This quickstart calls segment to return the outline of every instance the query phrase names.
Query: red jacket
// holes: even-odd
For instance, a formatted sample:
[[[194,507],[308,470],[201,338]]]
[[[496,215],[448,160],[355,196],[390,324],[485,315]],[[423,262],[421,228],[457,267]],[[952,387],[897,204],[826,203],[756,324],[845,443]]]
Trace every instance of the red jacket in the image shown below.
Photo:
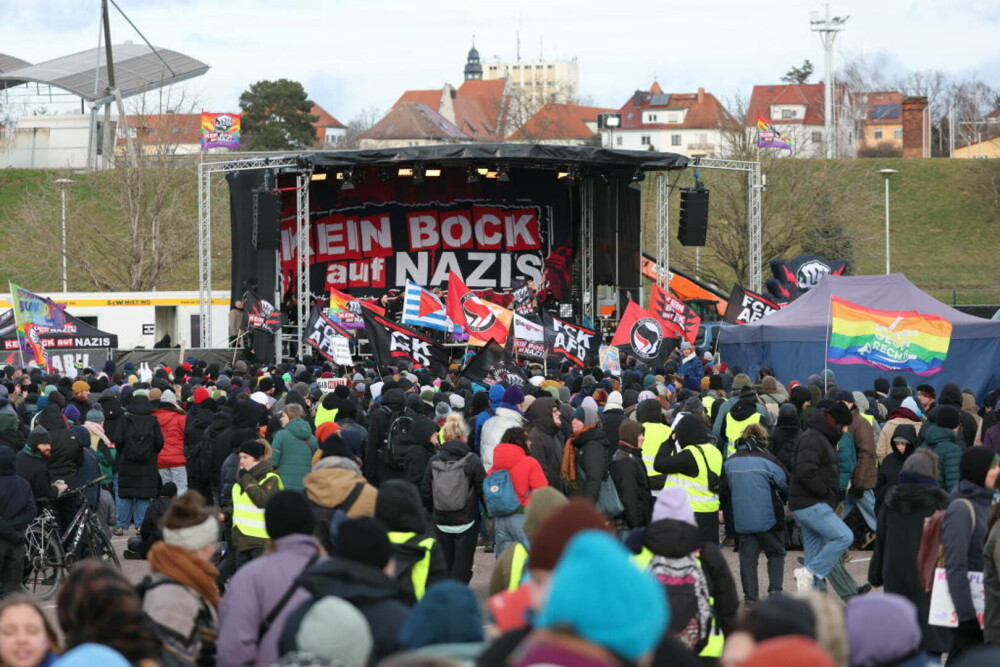
[[[524,452],[518,445],[502,443],[495,448],[493,455],[493,467],[487,474],[503,469],[508,471],[516,493],[521,501],[522,506],[526,506],[530,498],[530,492],[549,485],[547,479],[538,461]]]
[[[184,450],[186,415],[168,408],[156,409],[153,414],[159,422],[163,436],[164,444],[158,455],[157,462],[159,469],[185,466],[186,462]]]

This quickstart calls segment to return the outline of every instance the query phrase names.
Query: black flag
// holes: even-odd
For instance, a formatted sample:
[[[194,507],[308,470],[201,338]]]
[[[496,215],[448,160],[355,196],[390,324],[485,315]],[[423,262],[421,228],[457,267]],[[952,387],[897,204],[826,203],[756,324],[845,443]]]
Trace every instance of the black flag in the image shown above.
[[[310,320],[304,333],[304,343],[313,347],[325,358],[331,361],[335,361],[334,346],[334,338],[339,337],[349,338],[350,334],[327,316],[323,314],[319,308],[314,307],[311,312]]]
[[[483,346],[469,362],[461,374],[472,382],[487,386],[504,383],[508,385],[524,385],[527,379],[523,371],[512,359],[502,346],[493,339],[487,345]]]
[[[777,304],[754,292],[735,285],[729,298],[723,321],[733,324],[746,324],[754,322],[771,313],[776,311],[780,308]]]
[[[269,302],[260,298],[252,291],[248,291],[244,303],[244,310],[247,321],[248,328],[265,331],[271,334],[276,334],[287,321],[287,317],[279,311]]]
[[[545,345],[548,349],[549,357],[560,363],[568,361],[581,368],[596,358],[600,342],[595,330],[579,326],[554,317],[546,311],[543,311],[543,320]]]
[[[392,321],[365,308],[361,313],[376,362],[380,365],[393,365],[401,359],[408,361],[413,369],[417,364],[438,377],[445,377],[450,357],[447,349],[407,326]]]

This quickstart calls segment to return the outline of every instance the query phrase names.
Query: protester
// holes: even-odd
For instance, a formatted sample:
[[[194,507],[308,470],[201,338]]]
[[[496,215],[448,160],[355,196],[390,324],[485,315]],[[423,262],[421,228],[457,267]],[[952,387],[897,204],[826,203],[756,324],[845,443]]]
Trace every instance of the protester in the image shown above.
[[[121,535],[131,526],[140,527],[151,498],[157,497],[161,479],[158,472],[157,457],[164,444],[163,436],[158,420],[153,414],[152,404],[144,394],[132,397],[126,414],[118,425],[118,431],[114,437],[118,450],[116,465],[118,474],[116,535]]]
[[[123,557],[130,560],[134,559],[139,560],[146,559],[150,548],[157,542],[163,540],[162,521],[172,501],[177,495],[177,487],[171,482],[162,485],[159,497],[151,500],[139,530],[139,535],[128,537],[127,547],[123,553]]]
[[[647,526],[650,521],[654,499],[648,476],[642,458],[642,447],[644,440],[643,426],[634,420],[624,420],[617,430],[618,444],[610,465],[610,474],[624,509],[623,513],[619,519],[619,530],[623,532],[630,531]]]
[[[524,510],[527,506],[534,491],[549,484],[537,460],[530,456],[530,442],[523,428],[515,427],[506,431],[502,437],[502,441],[495,449],[493,467],[487,470],[488,476],[499,470],[506,470],[510,476],[513,487],[521,506],[519,510],[507,516],[493,517],[494,522],[496,554],[501,555],[509,543],[518,542],[525,546],[524,523],[525,519]]]
[[[9,448],[0,446],[0,597],[5,597],[21,590],[25,560],[25,547],[24,540],[25,530],[36,515],[36,507],[31,486],[28,481],[18,476],[15,470],[15,453]]]
[[[277,433],[272,442],[272,464],[276,472],[280,477],[284,488],[295,490],[304,489],[303,479],[311,470],[313,456],[319,445],[304,417],[305,413],[301,405],[295,403],[285,404],[281,414],[282,429]]]
[[[663,489],[678,488],[684,491],[694,512],[702,541],[719,544],[719,514],[720,506],[718,482],[723,472],[723,457],[718,447],[712,444],[704,420],[694,415],[685,415],[674,425],[674,434],[678,447],[662,446],[655,458],[655,471],[666,475]]]
[[[364,667],[369,664],[372,655],[373,641],[372,631],[364,615],[352,604],[337,597],[327,596],[312,605],[302,619],[294,638],[296,650],[288,653],[276,664],[280,666],[306,667],[316,665],[328,665],[338,667]]]
[[[49,619],[34,600],[26,596],[16,595],[5,595],[0,603],[0,663],[6,667],[50,667],[57,661],[60,643],[58,636]]]
[[[48,468],[47,461],[51,455],[51,438],[48,432],[44,427],[37,425],[29,434],[27,442],[21,451],[17,453],[14,463],[16,474],[29,483],[36,505],[40,511],[43,507],[48,507],[59,492],[52,479]],[[63,481],[59,486],[64,491],[67,487]]]
[[[315,535],[327,553],[333,555],[336,536],[331,530],[345,518],[374,517],[376,500],[378,492],[374,486],[368,484],[356,462],[344,457],[331,456],[323,458],[313,466],[313,471],[304,478],[305,496],[315,520]]]
[[[527,580],[530,549],[539,528],[547,518],[570,501],[552,485],[538,489],[532,495],[525,511],[524,532],[526,543],[512,542],[499,554],[491,575],[488,592],[493,595],[504,590],[513,591]]]
[[[479,454],[483,461],[484,466],[488,471],[494,467],[494,450],[500,443],[505,442],[504,438],[509,429],[524,427],[525,419],[521,410],[521,406],[525,398],[524,390],[516,384],[504,390],[502,399],[495,409],[494,415],[483,423],[479,439]]]
[[[173,391],[166,389],[154,404],[153,415],[158,421],[163,439],[163,447],[158,451],[157,461],[160,478],[163,483],[172,482],[176,485],[179,495],[183,495],[188,487],[185,447],[186,414],[178,404],[177,398]],[[154,389],[151,394],[159,391]]]
[[[572,486],[578,493],[596,504],[599,499],[602,483],[609,475],[611,459],[615,449],[600,426],[596,406],[580,406],[574,411],[571,422],[573,434],[566,447],[569,455],[564,454],[562,469],[564,478],[570,481]]]
[[[231,501],[232,539],[232,548],[235,552],[235,566],[236,570],[246,563],[262,554],[268,538],[264,516],[264,510],[269,499],[281,490],[281,480],[272,470],[271,463],[265,457],[265,444],[258,440],[247,440],[239,447],[239,467],[238,480],[232,488]]]
[[[441,658],[454,661],[459,664],[473,664],[484,648],[483,624],[478,603],[473,592],[459,582],[453,581],[441,581],[430,586],[422,600],[412,608],[400,632],[400,643],[402,648],[411,653],[399,655],[401,659],[407,656],[429,658]]]
[[[566,437],[562,429],[562,418],[557,398],[545,397],[535,400],[525,414],[531,426],[528,436],[531,442],[531,456],[538,460],[550,486],[562,490],[563,486],[560,471]]]
[[[921,430],[922,448],[930,449],[936,453],[939,463],[939,481],[943,489],[950,493],[956,488],[961,479],[960,468],[960,461],[963,454],[961,448],[956,444],[957,430],[960,426],[958,411],[950,406],[941,406],[937,412],[937,423],[929,423]]]
[[[403,480],[390,480],[380,486],[375,508],[375,517],[386,527],[392,547],[395,577],[404,593],[405,599],[411,604],[419,601],[430,584],[448,577],[449,572],[442,548],[431,534],[426,523],[425,513],[418,489],[410,483]]]

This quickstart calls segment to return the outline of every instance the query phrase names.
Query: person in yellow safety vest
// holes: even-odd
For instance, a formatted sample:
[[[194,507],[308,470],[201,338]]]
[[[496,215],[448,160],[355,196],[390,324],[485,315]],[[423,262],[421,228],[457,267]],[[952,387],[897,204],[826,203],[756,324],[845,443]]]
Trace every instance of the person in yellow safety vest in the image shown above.
[[[763,414],[758,407],[763,405],[758,402],[756,393],[751,388],[746,387],[739,393],[739,398],[726,415],[724,424],[723,433],[726,443],[725,454],[726,458],[736,453],[735,442],[740,439],[748,426],[762,423]]]
[[[448,578],[449,573],[443,551],[428,529],[424,507],[417,487],[407,480],[390,480],[380,485],[374,514],[387,528],[395,563],[395,575],[407,599],[411,604],[421,599],[428,586],[437,581]]]
[[[247,440],[239,447],[239,468],[236,482],[232,489],[232,530],[231,547],[235,553],[235,569],[262,554],[269,538],[265,525],[264,512],[268,500],[283,488],[280,478],[273,470],[270,461],[266,459],[264,443],[258,440]]]
[[[680,488],[686,493],[695,516],[702,540],[718,544],[719,538],[719,516],[720,504],[718,489],[723,467],[723,458],[717,446],[711,443],[706,424],[701,415],[687,414],[676,423],[674,434],[677,447],[666,446],[661,448],[655,460],[655,470],[667,475],[664,488]]]
[[[672,430],[664,421],[663,415],[659,401],[653,398],[642,400],[636,407],[635,417],[644,427],[644,439],[642,447],[642,459],[649,477],[650,486],[654,494],[663,488],[665,479],[661,473],[656,470],[654,465],[657,454],[664,443],[668,443]]]
[[[685,618],[679,607],[672,605],[672,616],[667,634],[676,637],[705,658],[719,658],[722,654],[725,638],[733,629],[739,607],[739,597],[734,578],[716,542],[703,542],[687,494],[680,488],[667,486],[661,491],[653,508],[652,522],[645,530],[640,542],[630,545],[640,550],[632,559],[639,569],[652,570],[655,578],[657,570],[656,557],[669,559],[677,566],[690,557],[700,568],[707,585],[707,602],[711,609],[711,620],[698,639],[679,635],[692,621],[694,617]],[[666,581],[660,583],[667,587]]]
[[[519,542],[512,542],[498,557],[489,582],[488,594],[493,595],[504,590],[515,590],[526,580],[528,571],[529,549]],[[524,532],[530,546],[535,538],[539,527],[549,516],[569,502],[565,495],[554,487],[548,486],[537,489],[532,493],[525,511]]]
[[[343,399],[336,391],[325,393],[320,403],[316,408],[316,412],[314,418],[314,426],[317,428],[322,424],[326,422],[334,422],[338,413],[339,405]],[[343,389],[347,389],[348,395],[350,390],[345,385]],[[338,385],[337,390],[343,385]]]

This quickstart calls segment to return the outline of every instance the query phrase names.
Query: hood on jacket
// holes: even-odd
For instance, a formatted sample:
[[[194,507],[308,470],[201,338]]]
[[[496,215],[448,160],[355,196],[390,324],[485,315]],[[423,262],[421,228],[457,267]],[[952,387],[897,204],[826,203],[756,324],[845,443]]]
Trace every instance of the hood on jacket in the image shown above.
[[[53,403],[49,403],[44,407],[39,415],[36,423],[42,426],[50,432],[58,430],[64,430],[68,429],[65,419],[59,406]]]
[[[393,532],[413,532],[422,535],[427,529],[425,514],[419,492],[413,484],[407,481],[397,479],[385,482],[380,485],[376,502],[375,517],[382,521],[388,531]]]
[[[557,401],[553,398],[540,398],[533,402],[526,412],[526,416],[532,427],[536,427],[546,434],[553,435],[559,431],[560,427],[555,424],[553,417],[553,409],[557,407]]]
[[[757,410],[757,404],[756,400],[746,399],[740,398],[732,407],[729,414],[732,415],[734,420],[742,421],[752,416]]]
[[[307,498],[321,506],[330,508],[335,507],[343,502],[354,489],[357,483],[365,481],[364,477],[355,471],[337,467],[330,467],[314,470],[304,477],[303,482]]]
[[[297,582],[316,598],[332,596],[341,598],[358,607],[386,600],[402,600],[402,593],[396,581],[386,575],[380,570],[369,565],[334,556],[330,559],[318,562],[299,576]]]
[[[490,387],[488,394],[489,403],[491,408],[495,409],[499,406],[503,399],[504,394],[506,390],[503,386],[504,385],[496,384]]]
[[[423,597],[412,609],[400,632],[400,643],[403,648],[411,650],[431,645],[476,642],[483,642],[483,626],[479,606],[474,594],[466,585],[454,580],[443,580],[428,587]]]
[[[944,385],[937,397],[937,403],[940,405],[950,405],[961,410],[963,403],[963,397],[961,389],[956,383],[950,382]]]
[[[645,533],[644,543],[654,554],[672,558],[678,558],[689,554],[702,546],[697,526],[677,519],[661,519],[650,524]]]
[[[471,448],[466,442],[460,441],[446,441],[441,447],[441,453],[442,459],[449,460],[457,460],[471,453]]]
[[[894,384],[891,388],[888,394],[889,399],[903,400],[904,399],[911,396],[909,388],[904,384],[902,387]]]
[[[524,532],[530,544],[540,524],[557,510],[569,502],[568,498],[553,486],[545,486],[534,491],[531,495],[525,513]]]
[[[312,431],[308,423],[303,419],[297,418],[289,421],[283,429],[287,431],[296,438],[303,441],[308,441],[312,435]]]
[[[15,468],[14,464],[16,453],[12,448],[5,446],[0,446],[0,475],[6,476],[15,474]]]
[[[154,404],[144,395],[132,396],[129,405],[128,412],[133,415],[152,415]]]
[[[908,443],[904,451],[903,457],[909,456],[917,447],[919,443],[915,427],[910,424],[899,424],[893,432],[892,438],[894,439],[898,437],[905,438]],[[894,445],[891,451],[896,451]]]
[[[915,514],[944,508],[949,500],[948,494],[938,486],[935,479],[934,483],[920,484],[898,484],[891,487],[884,501],[889,508],[900,514]]]
[[[920,417],[910,409],[901,406],[896,408],[889,414],[888,419],[890,421],[897,419],[902,419],[916,423],[920,423],[921,421]]]
[[[382,405],[386,406],[390,411],[395,412],[403,410],[406,404],[406,399],[403,390],[398,388],[393,388],[383,393],[381,399]]]
[[[776,424],[777,427],[790,427],[799,428],[800,424],[800,420],[798,411],[795,405],[791,403],[784,403],[779,408]]]
[[[663,421],[660,402],[653,398],[648,398],[637,403],[635,414],[636,418],[640,423],[654,422],[659,424]]]
[[[253,428],[257,426],[260,418],[260,408],[258,404],[250,400],[242,400],[236,402],[233,411],[233,415],[232,424],[234,428]]]
[[[835,427],[830,425],[826,420],[824,410],[816,410],[809,418],[807,424],[809,428],[814,429],[821,433],[828,440],[832,446],[836,446],[836,444],[839,440],[841,435]]]
[[[957,435],[953,430],[942,427],[929,422],[922,431],[924,440],[927,445],[933,448],[943,442],[955,442]],[[901,425],[898,429],[906,425]]]
[[[437,424],[433,421],[425,417],[417,417],[414,421],[407,435],[407,441],[433,451],[433,447],[430,442],[430,437],[439,430]]]

